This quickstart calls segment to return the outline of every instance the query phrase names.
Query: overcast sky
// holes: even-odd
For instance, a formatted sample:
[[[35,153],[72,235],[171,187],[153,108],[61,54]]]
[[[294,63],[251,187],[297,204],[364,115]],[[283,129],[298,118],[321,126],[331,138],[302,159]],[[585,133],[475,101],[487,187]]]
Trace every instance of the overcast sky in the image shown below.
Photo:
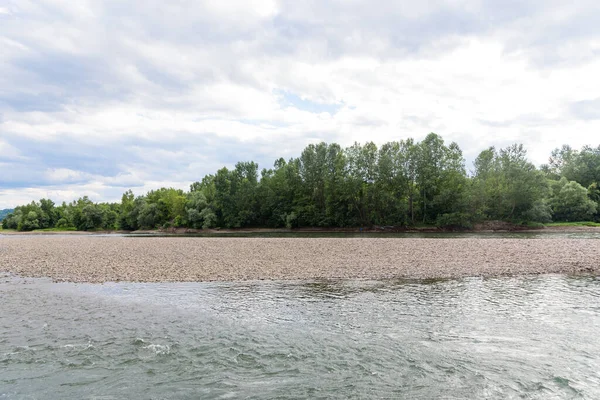
[[[95,201],[116,200],[130,187],[137,194],[162,186],[182,188],[223,166],[232,166],[236,161],[253,160],[268,169],[277,157],[296,157],[308,143],[326,141],[348,146],[355,141],[380,143],[412,137],[420,141],[429,131],[438,133],[448,142],[457,141],[469,163],[485,147],[524,143],[534,164],[545,163],[551,150],[567,142],[575,147],[600,144],[600,2],[596,0],[435,0],[431,1],[347,0],[303,0],[115,1],[0,0],[0,210],[47,196],[58,202],[88,195]]]

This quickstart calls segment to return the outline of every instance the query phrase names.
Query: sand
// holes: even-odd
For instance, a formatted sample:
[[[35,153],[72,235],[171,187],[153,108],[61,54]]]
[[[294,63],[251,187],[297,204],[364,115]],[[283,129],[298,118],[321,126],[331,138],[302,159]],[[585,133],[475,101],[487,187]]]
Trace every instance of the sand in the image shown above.
[[[444,239],[334,238],[193,238],[165,237],[147,238],[84,236],[5,236],[0,239],[0,272],[11,273],[26,277],[49,277],[57,281],[90,282],[129,281],[144,282],[192,281],[285,280],[327,279],[344,278],[373,279],[404,278],[419,279],[557,273],[600,273],[600,239],[507,239],[485,238]]]

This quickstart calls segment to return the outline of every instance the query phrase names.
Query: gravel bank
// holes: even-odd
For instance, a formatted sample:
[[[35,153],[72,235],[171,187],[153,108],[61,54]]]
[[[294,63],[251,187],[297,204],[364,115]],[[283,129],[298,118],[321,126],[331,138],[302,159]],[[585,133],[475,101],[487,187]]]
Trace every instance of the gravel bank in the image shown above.
[[[348,238],[150,238],[70,236],[35,237],[31,236],[0,237],[0,272],[9,272],[28,277],[49,277],[59,281],[91,282],[126,281],[160,282],[171,281],[256,280],[260,279],[293,280],[328,278],[366,278],[371,279],[394,278],[449,278],[469,276],[487,276],[550,273],[600,273],[600,240],[568,239],[428,239]]]

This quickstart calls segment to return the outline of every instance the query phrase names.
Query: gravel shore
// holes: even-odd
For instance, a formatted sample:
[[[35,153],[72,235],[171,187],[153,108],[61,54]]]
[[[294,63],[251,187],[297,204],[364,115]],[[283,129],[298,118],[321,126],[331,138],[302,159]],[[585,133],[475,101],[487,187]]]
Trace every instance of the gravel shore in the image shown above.
[[[151,238],[83,236],[7,236],[0,238],[0,271],[27,277],[49,277],[57,281],[91,282],[126,281],[151,282],[184,281],[291,280],[349,278],[383,279],[388,278],[412,278],[416,279],[554,273],[600,273],[600,239],[498,239],[492,238],[434,239],[342,238]]]

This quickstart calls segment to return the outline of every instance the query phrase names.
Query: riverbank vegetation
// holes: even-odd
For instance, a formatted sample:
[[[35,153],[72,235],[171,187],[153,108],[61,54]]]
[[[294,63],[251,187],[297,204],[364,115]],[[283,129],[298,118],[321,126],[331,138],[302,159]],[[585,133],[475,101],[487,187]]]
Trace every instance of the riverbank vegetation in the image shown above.
[[[161,188],[136,197],[129,189],[118,203],[95,203],[86,196],[57,206],[50,198],[19,206],[2,221],[3,228],[23,231],[52,228],[86,230],[128,230],[187,227],[196,229],[258,227],[321,227],[328,228],[361,227],[403,227],[426,225],[457,229],[469,229],[476,223],[493,220],[521,224],[584,221],[600,221],[600,148],[585,147],[578,151],[566,145],[553,151],[547,164],[537,168],[528,160],[523,146],[516,144],[499,150],[492,147],[481,152],[474,162],[473,169],[467,170],[461,149],[456,143],[446,144],[440,135],[430,133],[421,143],[410,139],[386,143],[379,147],[371,142],[362,145],[357,143],[345,149],[336,144],[311,144],[296,158],[276,160],[272,168],[259,170],[259,165],[251,161],[238,162],[233,169],[223,168],[192,184],[187,192],[179,189]]]
[[[545,224],[546,227],[551,227],[549,228],[556,227],[596,227],[600,228],[600,222],[586,221],[577,221],[575,222],[553,222]]]

